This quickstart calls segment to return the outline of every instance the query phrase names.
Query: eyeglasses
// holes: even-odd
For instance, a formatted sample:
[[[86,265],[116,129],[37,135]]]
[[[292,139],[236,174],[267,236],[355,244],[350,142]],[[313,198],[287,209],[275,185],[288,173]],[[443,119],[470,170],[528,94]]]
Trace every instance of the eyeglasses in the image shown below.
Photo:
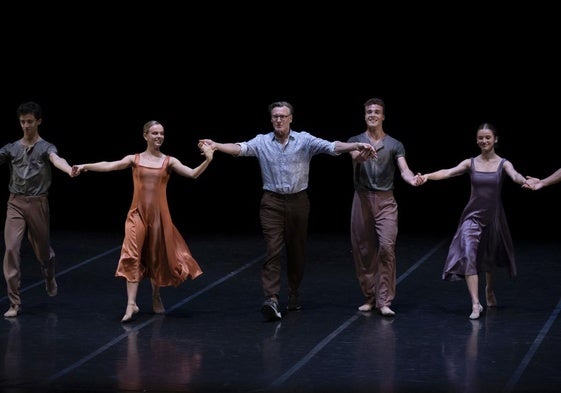
[[[283,120],[292,115],[271,115],[272,119],[277,120],[277,119],[279,120]]]

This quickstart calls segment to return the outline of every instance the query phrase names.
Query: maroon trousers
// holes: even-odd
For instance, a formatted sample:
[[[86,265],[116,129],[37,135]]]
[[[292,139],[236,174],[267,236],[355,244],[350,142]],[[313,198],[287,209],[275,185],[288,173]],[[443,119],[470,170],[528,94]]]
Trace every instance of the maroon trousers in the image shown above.
[[[50,245],[50,216],[49,205],[47,196],[28,196],[11,194],[7,203],[7,211],[4,231],[5,251],[3,262],[3,271],[7,286],[7,293],[11,305],[21,305],[19,289],[20,289],[21,270],[20,266],[21,260],[20,251],[23,238],[27,230],[28,239],[41,266],[45,277],[52,277],[54,273],[54,266],[55,254]]]
[[[395,248],[398,229],[398,211],[397,204],[392,191],[374,192],[358,192],[354,194],[351,213],[351,241],[356,274],[361,289],[368,303],[372,304],[377,308],[391,305],[396,293],[396,261]]]

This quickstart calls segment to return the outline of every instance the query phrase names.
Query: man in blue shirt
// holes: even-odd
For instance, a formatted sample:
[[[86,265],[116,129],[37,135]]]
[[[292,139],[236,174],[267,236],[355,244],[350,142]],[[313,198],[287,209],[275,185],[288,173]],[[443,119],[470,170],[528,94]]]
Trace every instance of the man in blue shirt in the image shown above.
[[[249,141],[236,143],[219,143],[205,138],[201,142],[209,144],[216,150],[235,156],[257,157],[260,166],[264,191],[262,196],[260,208],[260,220],[266,247],[266,258],[262,268],[261,281],[265,298],[261,310],[266,319],[272,321],[281,319],[281,314],[278,307],[281,282],[281,251],[286,248],[288,282],[289,286],[287,311],[300,310],[299,289],[304,274],[306,243],[310,203],[307,192],[310,163],[313,156],[323,153],[335,156],[347,152],[356,151],[365,160],[372,158],[377,153],[369,143],[348,143],[337,141],[332,142],[316,137],[305,131],[298,132],[291,129],[293,107],[288,101],[270,103],[269,110],[274,131],[257,135]]]

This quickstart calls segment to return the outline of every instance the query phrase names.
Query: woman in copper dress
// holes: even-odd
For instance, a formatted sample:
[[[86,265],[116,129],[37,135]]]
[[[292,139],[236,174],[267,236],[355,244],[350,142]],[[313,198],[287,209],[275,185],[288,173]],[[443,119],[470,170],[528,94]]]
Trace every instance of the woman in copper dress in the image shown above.
[[[124,240],[115,276],[125,278],[127,283],[127,304],[126,311],[121,321],[129,322],[139,310],[136,300],[139,283],[143,278],[150,278],[152,287],[153,312],[162,315],[165,311],[160,296],[160,286],[177,286],[188,278],[194,279],[203,273],[201,268],[193,257],[187,244],[172,221],[168,205],[166,193],[167,184],[172,171],[182,176],[195,179],[203,173],[213,159],[213,149],[203,144],[198,145],[206,159],[196,168],[191,168],[181,163],[177,158],[165,155],[160,150],[164,140],[164,128],[158,121],[148,121],[143,128],[143,134],[147,144],[146,150],[140,153],[128,155],[117,161],[103,161],[72,166],[74,176],[86,171],[107,172],[132,168],[134,187],[133,199],[126,218]]]
[[[497,303],[493,287],[492,274],[496,268],[505,268],[511,277],[517,276],[512,239],[501,198],[502,183],[506,173],[516,184],[523,185],[527,182],[524,176],[516,171],[511,162],[494,153],[498,138],[495,127],[485,122],[477,129],[476,140],[481,152],[478,156],[461,161],[457,166],[422,175],[422,182],[429,180],[441,180],[468,173],[471,181],[471,191],[470,198],[462,213],[458,227],[450,245],[442,276],[443,280],[454,281],[465,279],[472,304],[470,319],[478,319],[483,308],[479,300],[479,272],[485,272],[486,284],[486,299],[487,307],[496,307]]]

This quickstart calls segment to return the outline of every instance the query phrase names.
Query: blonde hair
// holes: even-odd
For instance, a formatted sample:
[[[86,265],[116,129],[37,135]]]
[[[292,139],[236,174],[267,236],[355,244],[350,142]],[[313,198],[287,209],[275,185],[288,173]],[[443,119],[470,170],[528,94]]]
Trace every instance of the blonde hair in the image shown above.
[[[148,133],[151,127],[155,125],[160,125],[162,124],[155,120],[151,120],[151,121],[146,122],[143,127],[143,134],[144,134]]]

